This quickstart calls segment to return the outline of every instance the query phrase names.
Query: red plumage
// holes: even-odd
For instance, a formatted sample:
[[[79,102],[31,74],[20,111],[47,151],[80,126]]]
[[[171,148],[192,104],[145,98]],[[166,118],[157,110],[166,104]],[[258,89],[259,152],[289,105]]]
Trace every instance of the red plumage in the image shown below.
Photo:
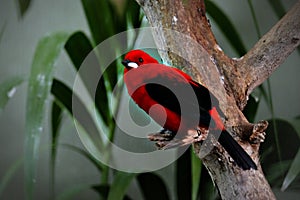
[[[221,144],[240,167],[244,169],[256,169],[256,165],[251,158],[230,135],[225,129],[219,113],[221,112],[218,106],[218,100],[209,91],[206,87],[192,80],[190,76],[178,69],[163,65],[146,53],[140,50],[132,50],[127,54],[122,62],[125,67],[124,72],[124,81],[129,94],[138,106],[148,114],[159,124],[164,128],[179,136],[183,141],[188,131],[201,127],[215,132],[219,132],[219,136],[218,140]],[[180,144],[186,144],[185,141]]]

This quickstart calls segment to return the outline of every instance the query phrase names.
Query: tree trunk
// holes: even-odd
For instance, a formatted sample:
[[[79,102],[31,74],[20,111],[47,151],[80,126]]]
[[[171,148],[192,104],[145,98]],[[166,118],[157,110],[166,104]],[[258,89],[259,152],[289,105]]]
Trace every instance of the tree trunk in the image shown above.
[[[198,143],[194,144],[195,153],[201,158],[218,189],[222,199],[276,199],[261,169],[258,152],[260,143],[264,138],[264,131],[267,127],[267,123],[263,121],[256,124],[249,123],[241,111],[246,104],[248,97],[255,87],[262,83],[286,58],[300,43],[300,1],[244,56],[239,59],[229,58],[218,45],[206,16],[204,0],[136,0],[142,8],[150,24],[153,28],[153,34],[157,47],[162,58],[171,65],[181,67],[195,79],[207,86],[210,91],[218,98],[220,106],[226,117],[225,126],[234,134],[233,136],[248,153],[257,165],[259,170],[242,170],[234,164],[225,150],[211,137],[204,143],[212,146],[209,151]]]

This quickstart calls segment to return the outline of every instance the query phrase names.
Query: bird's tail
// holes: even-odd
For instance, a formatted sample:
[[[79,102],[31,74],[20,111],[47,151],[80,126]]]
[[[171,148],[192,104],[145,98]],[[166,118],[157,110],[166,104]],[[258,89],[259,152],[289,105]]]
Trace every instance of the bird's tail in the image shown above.
[[[232,158],[238,166],[245,170],[254,169],[256,170],[257,168],[256,164],[254,162],[250,156],[247,153],[232,137],[226,130],[223,130],[220,135],[218,139],[218,141],[224,148]]]

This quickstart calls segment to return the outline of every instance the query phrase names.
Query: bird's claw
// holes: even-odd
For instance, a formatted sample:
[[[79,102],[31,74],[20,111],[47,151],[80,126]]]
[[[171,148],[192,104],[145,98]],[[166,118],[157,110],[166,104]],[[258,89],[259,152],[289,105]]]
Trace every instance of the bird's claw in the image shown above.
[[[193,143],[196,142],[201,142],[205,140],[206,140],[208,134],[208,130],[204,128],[199,127],[198,126],[196,130],[188,130],[188,134],[190,137],[191,135],[194,140]]]
[[[257,144],[263,142],[264,142],[266,133],[264,132],[267,127],[268,127],[268,122],[266,121],[259,121],[258,123],[253,126],[253,132],[249,139],[251,143]]]

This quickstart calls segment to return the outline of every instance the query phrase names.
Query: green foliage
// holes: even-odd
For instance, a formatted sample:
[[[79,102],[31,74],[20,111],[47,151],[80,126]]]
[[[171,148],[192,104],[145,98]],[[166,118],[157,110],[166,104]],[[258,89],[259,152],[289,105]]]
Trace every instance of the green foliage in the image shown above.
[[[192,200],[197,200],[198,198],[199,188],[201,177],[202,164],[201,160],[197,157],[193,151],[192,149],[191,152],[191,161],[192,173],[191,171],[192,177]]]
[[[114,180],[111,186],[110,190],[108,194],[108,200],[122,200],[125,195],[126,191],[126,190],[134,177],[137,175],[135,174],[128,173],[122,172],[117,172],[115,176]]]
[[[5,30],[6,24],[4,24],[1,29],[0,34],[0,44]]]
[[[45,37],[40,40],[36,49],[32,64],[28,86],[27,98],[26,115],[26,121],[25,148],[25,152],[24,157],[27,157],[24,161],[24,166],[26,194],[27,199],[33,199],[34,186],[36,181],[36,170],[37,168],[36,163],[38,159],[39,155],[39,144],[41,135],[43,132],[44,121],[47,102],[53,77],[54,64],[60,54],[64,44],[67,39],[69,35],[65,33],[59,32],[61,33],[55,33]]]
[[[29,8],[31,3],[31,0],[17,0],[19,11],[20,16],[23,17]]]
[[[176,176],[177,196],[179,200],[185,200],[183,199],[189,200],[193,197],[191,197],[192,193],[192,185],[191,162],[191,157],[190,152],[191,151],[187,150],[177,160],[176,165]]]
[[[19,85],[23,82],[23,78],[19,77],[13,77],[1,83],[0,84],[0,115],[2,111],[9,100],[10,99],[13,97],[17,89],[16,89],[18,85]]]
[[[83,32],[75,32],[69,39],[66,44],[65,47],[66,50],[77,71],[79,71],[79,74],[91,96],[93,95],[93,91],[94,83],[90,81],[93,76],[98,69],[100,69],[99,63],[96,56],[93,51],[92,53],[93,47],[89,40]],[[98,85],[98,88],[95,95],[95,103],[98,110],[105,124],[108,125],[111,120],[111,116],[107,116],[110,114],[107,95],[107,90],[105,85],[104,78],[100,78]],[[88,72],[86,69],[84,72],[79,70],[80,67],[84,60],[89,54],[89,62],[93,64],[88,68]]]
[[[270,124],[267,130],[267,136],[265,142],[261,146],[260,150],[261,156],[261,162],[267,178],[272,186],[279,187],[283,183],[285,175],[290,171],[289,177],[296,176],[298,174],[297,170],[294,170],[295,166],[299,166],[298,162],[299,162],[297,154],[299,150],[300,144],[300,138],[297,132],[294,128],[288,121],[280,119],[275,119],[275,124],[273,118],[269,122]],[[274,125],[277,126],[277,130],[279,134],[278,135],[278,140],[280,141],[279,146],[281,150],[281,157],[279,157],[277,148],[276,143],[276,136],[274,130]],[[285,183],[285,187],[287,187],[290,181]],[[287,178],[291,181],[293,179]],[[293,165],[290,164],[293,162]]]
[[[144,199],[146,200],[150,200],[154,199],[159,200],[166,200],[170,199],[169,196],[167,188],[165,182],[157,175],[153,173],[142,173],[137,176],[137,179],[142,191]]]
[[[292,182],[296,178],[300,171],[300,148],[298,148],[298,151],[292,163],[284,180],[282,184],[281,190],[283,191],[287,189],[287,188]]]
[[[171,199],[169,183],[153,172],[137,174],[126,173],[117,171],[99,162],[93,152],[89,152],[69,144],[59,144],[60,134],[60,127],[63,123],[62,116],[65,111],[69,114],[68,116],[75,120],[83,131],[80,135],[83,142],[102,148],[108,148],[107,143],[99,137],[99,125],[86,104],[72,89],[63,82],[53,77],[54,64],[64,47],[90,96],[94,98],[94,105],[103,125],[106,126],[108,138],[114,140],[115,121],[113,119],[109,100],[112,90],[116,85],[120,76],[119,64],[118,60],[112,63],[98,82],[95,96],[93,96],[93,82],[89,82],[95,71],[104,69],[100,64],[105,58],[92,50],[99,44],[110,37],[129,28],[137,28],[141,26],[142,18],[138,4],[133,0],[126,0],[122,11],[117,10],[116,6],[109,0],[80,0],[88,22],[91,34],[91,38],[81,31],[77,31],[70,35],[65,33],[55,33],[45,37],[40,40],[36,49],[32,64],[28,86],[26,118],[25,153],[24,167],[26,192],[27,199],[33,199],[39,149],[39,142],[43,129],[50,91],[54,98],[52,102],[51,113],[51,126],[52,130],[51,145],[51,154],[52,190],[54,190],[55,180],[55,164],[58,147],[66,148],[85,157],[94,166],[98,169],[101,179],[97,185],[73,185],[53,199],[72,199],[78,194],[86,190],[95,190],[99,195],[100,199],[131,199],[126,194],[127,189],[135,178],[145,199]],[[300,134],[299,119],[290,122],[273,118],[270,122],[266,142],[262,144],[261,152],[263,168],[272,186],[277,187],[281,185],[283,191],[296,182],[300,167],[299,138]],[[188,150],[177,160],[175,172],[176,180],[176,199],[219,199],[218,195],[209,175],[199,159],[195,156],[192,150]],[[241,56],[247,51],[238,31],[224,11],[216,4],[210,1],[206,1],[206,10],[214,20],[235,51]],[[260,93],[257,97],[251,96],[246,107],[243,112],[250,122],[254,122],[259,103],[262,97],[266,100],[272,109],[272,97],[261,86]],[[0,84],[0,112],[10,98],[10,92],[24,81],[20,77],[15,77]],[[0,195],[11,178],[22,162],[17,161],[8,171],[0,183]],[[92,68],[86,74],[78,70],[88,55],[92,57]],[[21,16],[24,15],[29,6],[31,1],[18,0]],[[113,48],[107,50],[109,54],[116,55],[121,46],[120,41],[114,41]],[[281,16],[284,11],[280,5],[269,1],[277,14]],[[257,29],[258,25],[252,5],[248,0]],[[72,109],[73,105],[80,110],[81,115],[75,115]],[[4,26],[0,34],[0,40],[4,30]],[[128,42],[129,49],[133,44]],[[280,147],[273,145],[277,142]],[[278,134],[273,132],[277,130]]]
[[[2,194],[5,189],[5,188],[12,178],[21,167],[22,167],[23,161],[24,160],[20,159],[16,161],[15,161],[8,169],[5,173],[5,174],[2,178],[1,176],[0,187],[0,198]]]
[[[223,33],[225,37],[226,37],[233,48],[240,56],[242,56],[247,52],[245,47],[241,39],[241,38],[233,24],[229,18],[216,4],[211,1],[206,0],[205,3],[208,14],[215,20],[220,29]]]

